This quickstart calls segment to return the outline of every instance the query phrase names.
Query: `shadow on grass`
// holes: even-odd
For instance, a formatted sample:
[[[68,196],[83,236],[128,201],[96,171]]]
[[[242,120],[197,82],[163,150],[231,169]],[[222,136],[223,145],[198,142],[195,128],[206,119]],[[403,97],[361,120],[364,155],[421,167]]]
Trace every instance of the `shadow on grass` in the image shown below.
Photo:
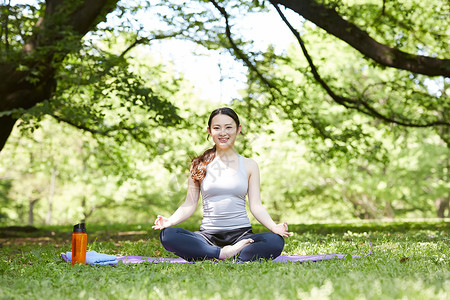
[[[343,234],[348,232],[359,233],[382,232],[397,233],[429,230],[446,232],[450,232],[450,221],[441,221],[407,222],[401,221],[395,222],[362,222],[331,224],[293,224],[289,225],[289,230],[299,234],[305,234],[305,233],[322,235],[331,234]],[[71,241],[72,229],[72,225],[63,225],[61,226],[43,226],[39,227],[27,226],[18,226],[0,227],[0,245],[15,244],[40,243],[66,243]],[[156,231],[151,228],[151,224],[116,224],[87,224],[88,232],[88,239],[91,241],[136,241],[144,239],[157,239],[160,231]],[[199,224],[191,224],[187,223],[179,226],[195,232],[199,228]],[[261,224],[255,224],[252,229],[255,233],[267,231]]]

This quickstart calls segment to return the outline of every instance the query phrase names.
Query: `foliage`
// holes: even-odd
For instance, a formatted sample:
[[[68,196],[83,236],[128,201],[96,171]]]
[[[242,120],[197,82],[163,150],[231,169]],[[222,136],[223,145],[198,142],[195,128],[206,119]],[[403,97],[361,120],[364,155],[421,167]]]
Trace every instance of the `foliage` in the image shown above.
[[[11,188],[12,184],[11,180],[7,180],[3,179],[4,180],[0,180],[0,202],[1,206],[0,211],[0,223],[4,222],[8,219],[8,215],[4,212],[4,208],[10,205],[11,200],[8,196],[9,192]]]
[[[355,157],[351,155],[330,155],[328,146],[332,149],[333,144],[329,139],[323,144],[313,144],[310,137],[306,137],[302,142],[292,130],[292,124],[282,119],[283,114],[271,111],[271,122],[263,127],[250,129],[245,147],[251,146],[254,152],[252,156],[259,164],[261,171],[261,179],[262,201],[276,220],[287,220],[293,223],[304,221],[343,220],[355,218],[400,218],[431,217],[436,210],[433,203],[441,198],[445,199],[448,195],[448,184],[447,175],[449,150],[437,136],[432,134],[429,129],[415,130],[406,135],[381,128],[373,132],[379,144],[389,155],[383,160],[368,154],[361,157]]]
[[[445,51],[449,46],[449,41],[445,38],[448,14],[448,2],[442,1],[414,1],[405,0],[401,1],[384,1],[380,3],[376,1],[339,1],[339,3],[333,1],[338,12],[349,17],[349,21],[355,22],[362,27],[367,29],[376,39],[393,47],[397,47],[413,53],[419,50],[425,54],[445,57]],[[431,19],[433,24],[430,24]]]
[[[49,105],[45,102],[32,111],[32,115],[41,113],[55,115],[82,128],[104,133],[114,131],[119,135],[126,134],[145,140],[145,130],[139,130],[145,125],[123,114],[123,122],[112,122],[111,118],[101,116],[104,110],[108,111],[110,104],[101,102],[113,95],[122,100],[123,109],[146,109],[156,122],[147,125],[158,126],[176,123],[180,121],[171,102],[154,93],[153,88],[145,85],[139,76],[128,68],[128,60],[124,55],[132,48],[158,39],[173,38],[191,41],[212,50],[227,50],[248,67],[249,73],[249,94],[243,99],[246,105],[256,108],[268,106],[281,108],[297,128],[312,127],[314,136],[336,140],[338,151],[348,152],[345,148],[355,140],[365,139],[368,134],[355,119],[352,110],[361,112],[381,121],[403,125],[425,126],[437,119],[440,123],[434,126],[444,141],[448,141],[448,103],[445,77],[433,78],[395,69],[385,69],[370,59],[366,59],[346,44],[340,43],[328,33],[307,22],[302,22],[300,27],[313,61],[301,67],[291,61],[292,57],[276,54],[272,46],[266,49],[257,48],[241,31],[247,15],[269,10],[270,5],[286,4],[282,1],[197,1],[158,1],[150,3],[146,1],[114,4],[116,10],[109,15],[109,23],[102,23],[76,45],[63,39],[53,46],[66,57],[58,67],[54,78],[58,83],[58,90]],[[322,3],[359,27],[380,42],[413,55],[422,54],[441,57],[446,54],[447,42],[445,32],[447,5],[445,1],[424,1],[419,4],[409,0],[399,2],[387,1],[300,1],[311,3]],[[5,20],[15,19],[6,25],[11,30],[3,33],[5,41],[14,41],[3,52],[21,53],[23,44],[35,34],[32,25],[44,12],[44,4],[22,7],[26,13],[22,13],[14,6],[5,7]],[[333,100],[346,108],[338,111],[341,123],[346,122],[357,126],[344,126],[340,132],[331,133],[328,127],[336,125],[330,118],[336,118],[336,114],[322,115],[320,104],[302,102],[311,95],[320,102]],[[140,22],[144,13],[155,18],[151,24]],[[286,76],[285,67],[299,70],[301,74]],[[122,52],[117,51],[118,37],[121,33],[124,38]],[[272,73],[272,63],[284,71]],[[325,84],[335,95],[324,93]],[[25,110],[19,109],[14,116],[19,118]],[[310,49],[312,43],[320,45],[320,49]],[[99,47],[98,40],[102,40],[108,47]],[[79,89],[78,85],[89,86],[91,90]],[[438,86],[440,91],[430,90],[432,85]],[[44,47],[38,51],[44,52],[49,49]],[[74,96],[78,101],[67,101]],[[261,101],[261,92],[267,100]],[[319,69],[319,75],[314,74],[315,69]],[[16,34],[20,39],[11,39]],[[67,32],[67,39],[72,37]]]
[[[123,107],[121,97],[112,95],[107,102],[87,94],[96,92],[95,88],[78,85],[65,89],[61,97],[69,99],[72,89],[86,89],[84,101],[71,101],[65,106],[53,111],[56,118],[42,117],[37,127],[34,121],[21,123],[2,154],[2,182],[14,181],[13,189],[5,198],[15,200],[6,209],[10,219],[20,222],[25,222],[30,196],[26,193],[27,189],[37,189],[35,198],[40,200],[34,208],[37,223],[44,223],[49,197],[50,175],[52,168],[56,168],[57,174],[53,222],[61,223],[93,217],[99,220],[112,220],[130,222],[138,220],[147,221],[149,217],[167,210],[171,211],[182,201],[190,158],[200,152],[205,145],[204,126],[206,115],[212,108],[212,104],[197,100],[194,106],[191,101],[197,97],[192,91],[190,84],[167,65],[162,65],[152,61],[141,52],[135,50],[134,54],[139,62],[132,67],[156,86],[156,92],[162,97],[175,97],[178,105],[183,108],[183,125],[177,125],[175,130],[168,126],[156,125],[156,121],[164,123],[164,119],[153,119],[148,110],[132,105]],[[114,127],[132,127],[132,124],[140,124],[126,133]],[[93,99],[98,99],[83,110],[80,106]],[[70,113],[70,121],[58,122],[60,116],[66,117]],[[98,117],[99,121],[94,122],[88,121]],[[26,178],[33,178],[33,183]],[[184,127],[189,124],[190,130]],[[107,105],[107,110],[101,107]]]
[[[185,121],[192,124],[192,128],[161,128],[153,133],[159,139],[156,153],[150,152],[143,144],[131,139],[117,145],[117,138],[80,132],[76,128],[64,123],[57,125],[54,120],[48,119],[29,136],[14,136],[4,153],[3,178],[14,183],[3,211],[10,219],[3,222],[24,223],[32,193],[37,193],[39,200],[34,209],[37,225],[46,222],[51,171],[54,167],[58,170],[53,223],[63,223],[86,218],[92,221],[119,221],[123,222],[148,221],[158,214],[170,214],[185,198],[189,160],[210,146],[204,128],[208,114],[215,104],[202,102],[184,89],[179,95],[177,105],[187,112],[192,108],[197,111],[184,114]],[[436,216],[435,200],[447,196],[448,185],[447,174],[448,148],[427,130],[415,130],[406,135],[401,131],[390,132],[382,127],[373,133],[388,155],[386,160],[374,158],[370,155],[359,157],[329,154],[329,142],[312,144],[310,139],[300,140],[292,131],[292,123],[282,119],[283,114],[272,113],[271,122],[259,128],[237,108],[241,114],[245,135],[238,138],[237,150],[242,154],[254,158],[259,164],[261,172],[262,201],[275,220],[296,223],[302,221],[342,220],[357,218],[407,218]],[[171,93],[169,77],[160,81],[161,93]],[[201,217],[198,209],[194,219],[198,221]],[[156,74],[150,76],[155,80]]]
[[[299,45],[280,50],[276,44],[262,48],[248,38],[242,28],[252,14],[274,10],[269,1],[203,1],[124,1],[116,3],[106,22],[96,23],[83,38],[68,29],[55,33],[55,44],[47,45],[28,55],[22,49],[41,29],[34,27],[38,19],[46,16],[44,1],[28,5],[2,7],[1,63],[15,62],[17,72],[28,72],[24,82],[35,83],[46,72],[40,63],[49,64],[55,85],[50,95],[30,108],[1,109],[0,117],[21,118],[17,127],[24,130],[14,133],[1,156],[2,160],[0,196],[4,202],[0,214],[2,222],[25,222],[27,212],[35,212],[36,222],[43,223],[51,204],[52,172],[57,172],[54,215],[59,215],[57,222],[70,222],[74,219],[145,221],[156,213],[170,213],[184,198],[187,169],[191,158],[210,146],[204,129],[209,111],[220,105],[199,100],[190,83],[165,64],[155,61],[149,54],[155,41],[171,38],[193,42],[211,51],[228,52],[248,68],[247,89],[230,105],[238,111],[247,134],[240,139],[237,149],[242,155],[254,157],[261,165],[263,201],[275,219],[287,221],[361,218],[430,217],[436,214],[435,201],[448,202],[440,216],[450,215],[448,170],[449,166],[448,125],[439,125],[416,129],[412,127],[440,120],[449,121],[448,80],[443,77],[431,77],[380,65],[305,19],[297,19],[296,27],[307,50],[301,55]],[[448,10],[446,1],[321,1],[386,45],[409,53],[443,57],[449,43],[444,31]],[[309,52],[312,63],[303,58]],[[335,93],[336,98],[326,90],[326,86]],[[60,15],[59,21],[68,16]]]
[[[325,155],[325,159],[342,156],[351,157],[362,157],[377,161],[388,161],[388,154],[378,139],[376,132],[383,132],[401,135],[415,130],[384,123],[379,119],[375,119],[337,103],[326,94],[310,72],[310,67],[300,53],[300,48],[294,45],[281,57],[268,50],[264,59],[258,62],[261,69],[273,77],[272,83],[280,97],[275,97],[262,86],[257,84],[258,76],[249,74],[249,86],[243,101],[236,101],[242,112],[249,116],[254,123],[259,124],[272,120],[275,113],[292,122],[292,130],[304,140],[320,155]],[[302,35],[319,71],[329,86],[342,96],[353,99],[362,99],[380,113],[404,120],[422,121],[440,116],[447,119],[449,101],[445,91],[445,81],[441,78],[432,79],[392,69],[381,69],[359,58],[360,55],[347,45],[325,34],[316,27],[306,24],[301,27]],[[448,131],[445,126],[437,126],[434,131],[446,143]],[[432,91],[433,86],[442,90]],[[266,107],[273,107],[269,111]],[[433,131],[428,131],[433,136]]]
[[[53,231],[54,236],[46,239],[30,238],[23,244],[20,238],[13,238],[7,241],[0,250],[0,298],[62,298],[128,299],[181,297],[185,299],[238,298],[247,299],[265,299],[269,298],[288,299],[298,298],[307,299],[352,299],[357,297],[367,299],[447,299],[450,291],[448,223],[423,224],[419,223],[364,223],[354,224],[356,231],[345,230],[345,226],[330,224],[302,230],[309,226],[298,224],[299,233],[287,239],[283,255],[330,253],[357,254],[362,255],[368,253],[368,241],[372,242],[374,250],[370,256],[351,260],[334,260],[299,264],[295,263],[275,264],[271,262],[235,263],[231,260],[219,262],[198,262],[194,264],[148,264],[108,266],[73,266],[61,260],[60,253],[70,251],[70,227],[42,228]],[[91,224],[88,228],[88,248],[99,252],[118,255],[174,256],[162,248],[155,232],[149,229],[149,225],[125,225],[113,224],[102,226]],[[61,232],[68,232],[62,237]]]
[[[154,157],[142,144],[131,141],[118,145],[111,138],[82,133],[67,124],[55,124],[51,119],[41,123],[41,127],[30,136],[15,137],[2,153],[3,159],[2,182],[12,182],[12,189],[7,195],[3,211],[11,219],[3,221],[14,224],[26,222],[27,211],[33,190],[40,200],[34,208],[36,225],[46,222],[52,167],[57,169],[53,223],[71,223],[84,218],[96,222],[117,221],[126,222],[149,221],[157,214],[171,214],[184,199],[186,191],[189,159],[212,145],[206,139],[204,127],[209,110],[204,106],[205,111],[202,117],[190,119],[197,125],[191,129],[168,129],[158,134],[165,139],[159,143],[159,153]],[[381,140],[390,153],[389,163],[375,163],[367,159],[346,157],[324,160],[317,160],[306,142],[300,143],[292,131],[289,123],[279,120],[257,131],[247,130],[246,120],[243,120],[245,135],[238,138],[238,152],[254,158],[258,162],[261,172],[262,201],[274,219],[294,223],[303,221],[344,220],[359,218],[407,218],[436,216],[435,200],[445,196],[448,189],[448,181],[442,179],[446,177],[448,149],[436,140],[426,140],[427,134],[394,139],[388,135]],[[179,97],[194,107],[202,107],[202,103]],[[200,208],[193,219],[200,221]],[[52,131],[57,126],[58,132]]]

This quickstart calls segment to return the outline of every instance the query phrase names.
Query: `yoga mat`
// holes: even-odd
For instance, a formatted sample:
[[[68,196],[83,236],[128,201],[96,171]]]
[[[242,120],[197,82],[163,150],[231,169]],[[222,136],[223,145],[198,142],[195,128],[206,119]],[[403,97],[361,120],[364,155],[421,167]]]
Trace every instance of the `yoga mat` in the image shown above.
[[[284,256],[280,256],[272,261],[278,263],[292,262],[296,262],[303,263],[301,262],[311,261],[315,262],[320,261],[334,259],[345,259],[347,256],[347,254],[318,254],[314,255],[304,255]],[[181,258],[160,258],[156,257],[134,256],[120,256],[116,258],[120,261],[125,264],[130,264],[146,262],[155,263],[191,263]],[[373,247],[370,241],[370,252],[362,257],[365,257],[371,255],[373,251]],[[63,252],[61,256],[64,261],[70,261]],[[351,255],[352,258],[360,258],[360,255]]]

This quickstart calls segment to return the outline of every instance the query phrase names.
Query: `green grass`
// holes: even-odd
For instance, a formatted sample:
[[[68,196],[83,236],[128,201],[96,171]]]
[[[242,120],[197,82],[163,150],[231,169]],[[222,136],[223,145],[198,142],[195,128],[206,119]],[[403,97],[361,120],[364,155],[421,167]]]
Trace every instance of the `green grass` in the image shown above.
[[[192,264],[153,264],[119,265],[115,267],[74,265],[61,261],[59,254],[71,250],[70,237],[71,226],[42,227],[39,231],[0,239],[0,298],[7,299],[298,299],[450,299],[450,258],[449,222],[400,223],[362,223],[344,224],[304,225],[289,226],[297,232],[293,237],[286,239],[284,255],[334,253],[365,255],[369,250],[368,239],[373,243],[374,251],[371,256],[358,259],[334,260],[312,263],[290,263],[278,264],[270,262],[235,263],[231,260],[217,263],[209,261]],[[156,231],[148,230],[150,225],[88,225],[88,248],[99,252],[120,255],[136,255],[174,257],[160,246]],[[261,231],[262,227],[256,226],[255,231]],[[195,230],[195,225],[186,228]]]

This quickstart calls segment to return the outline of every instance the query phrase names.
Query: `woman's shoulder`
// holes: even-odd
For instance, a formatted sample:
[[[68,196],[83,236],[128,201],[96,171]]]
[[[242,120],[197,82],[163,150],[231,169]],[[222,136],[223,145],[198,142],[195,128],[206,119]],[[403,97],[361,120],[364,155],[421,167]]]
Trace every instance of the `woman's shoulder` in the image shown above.
[[[258,169],[258,165],[256,161],[254,159],[245,157],[241,155],[241,156],[243,159],[244,164],[247,170],[251,172],[252,171],[256,169],[256,170]]]

